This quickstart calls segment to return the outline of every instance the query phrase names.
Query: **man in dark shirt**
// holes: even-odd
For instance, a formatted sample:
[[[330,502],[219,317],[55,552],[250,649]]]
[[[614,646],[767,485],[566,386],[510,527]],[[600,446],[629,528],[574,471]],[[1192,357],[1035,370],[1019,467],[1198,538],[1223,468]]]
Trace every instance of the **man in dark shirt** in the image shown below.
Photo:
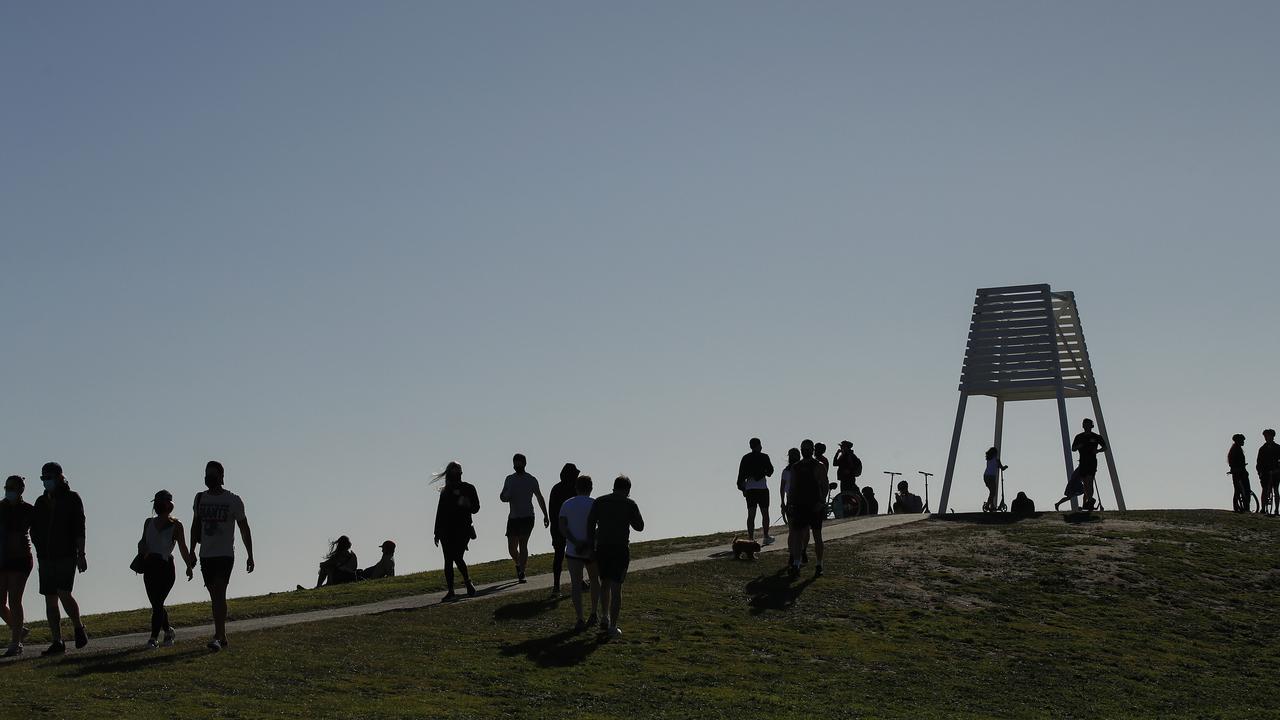
[[[32,518],[31,538],[36,550],[39,567],[39,592],[45,596],[47,618],[53,643],[41,655],[62,655],[67,650],[61,634],[59,602],[73,624],[76,648],[83,648],[90,641],[81,620],[80,609],[72,594],[76,571],[83,573],[88,569],[85,551],[85,514],[80,496],[71,490],[58,463],[49,462],[42,467],[41,478],[45,491],[34,503]]]
[[[1264,443],[1260,447],[1257,455],[1256,468],[1263,491],[1263,505],[1267,505],[1269,500],[1272,515],[1280,514],[1280,497],[1277,492],[1280,481],[1280,445],[1275,442],[1275,429],[1267,429],[1263,431]]]
[[[559,520],[560,512],[565,501],[576,495],[576,479],[580,476],[580,472],[574,463],[565,463],[560,473],[559,482],[552,486],[548,498],[548,514],[551,519],[550,530],[554,554],[553,561],[553,582],[552,597],[561,596],[561,580],[565,551],[566,541],[561,531]]]
[[[825,504],[826,491],[825,480],[825,470],[814,457],[815,447],[811,440],[805,439],[800,445],[801,460],[791,466],[791,476],[788,490],[787,513],[791,521],[789,537],[790,562],[789,573],[792,577],[798,575],[803,553],[811,532],[814,540],[817,560],[815,576],[822,576],[823,546],[821,532],[826,513]]]
[[[1085,418],[1082,423],[1083,431],[1074,438],[1071,451],[1079,453],[1079,462],[1076,470],[1084,485],[1084,494],[1083,507],[1087,510],[1093,509],[1096,503],[1095,496],[1095,480],[1098,467],[1097,458],[1098,453],[1106,450],[1106,445],[1102,437],[1092,431],[1094,424],[1091,419]]]
[[[919,496],[910,492],[908,482],[904,480],[898,482],[896,496],[893,506],[894,512],[898,514],[917,514],[923,512],[923,502]]]
[[[774,469],[768,455],[762,452],[761,441],[757,438],[752,438],[749,443],[750,451],[741,458],[737,481],[738,487],[743,493],[747,504],[747,522],[749,538],[754,539],[756,508],[760,507],[764,545],[773,544],[774,538],[769,534],[770,522],[768,509],[770,500],[767,482],[767,478],[772,476]]]
[[[587,539],[595,548],[595,554],[601,585],[601,606],[607,614],[601,620],[601,629],[610,637],[618,637],[621,633],[617,626],[622,603],[621,589],[629,566],[629,530],[644,531],[644,522],[638,507],[629,497],[632,483],[626,475],[619,475],[615,480],[612,493],[595,500],[589,513],[587,523]]]
[[[1248,512],[1252,495],[1247,467],[1247,461],[1243,450],[1243,446],[1246,438],[1243,434],[1236,434],[1232,436],[1233,443],[1227,454],[1229,473],[1232,477],[1234,489],[1233,508],[1234,512]]]

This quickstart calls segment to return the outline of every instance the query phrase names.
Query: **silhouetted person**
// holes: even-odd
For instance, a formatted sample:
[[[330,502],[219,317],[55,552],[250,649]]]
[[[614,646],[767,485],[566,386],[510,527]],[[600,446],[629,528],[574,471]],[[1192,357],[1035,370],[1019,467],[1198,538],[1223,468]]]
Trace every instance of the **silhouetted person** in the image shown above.
[[[754,539],[756,507],[760,508],[762,523],[762,533],[764,537],[764,545],[773,544],[774,538],[769,534],[770,522],[768,507],[770,500],[767,482],[767,478],[772,476],[774,468],[768,455],[762,452],[761,440],[752,437],[749,443],[750,451],[741,458],[738,474],[738,487],[743,493],[747,507],[747,526],[749,539]]]
[[[238,527],[246,550],[246,572],[252,573],[255,568],[252,537],[242,498],[224,488],[225,472],[223,465],[217,461],[209,461],[206,465],[204,481],[207,489],[197,494],[193,503],[193,519],[190,531],[190,549],[193,556],[198,553],[202,577],[210,596],[215,635],[206,646],[211,650],[218,651],[229,646],[226,635],[227,601],[227,590],[234,566],[235,533]]]
[[[478,495],[474,486],[462,481],[463,468],[458,462],[450,462],[442,472],[436,475],[433,481],[443,480],[435,521],[434,534],[434,544],[442,548],[445,561],[444,570],[447,592],[442,600],[448,601],[454,599],[454,565],[462,575],[468,596],[475,596],[476,590],[470,579],[464,556],[470,540],[476,538],[471,517],[479,511],[480,505]]]
[[[879,514],[879,505],[874,493],[874,489],[869,485],[863,487],[861,491],[862,501],[860,510],[860,514],[873,516]]]
[[[391,540],[385,540],[380,547],[382,554],[378,562],[368,568],[356,572],[359,580],[369,580],[395,576],[395,565],[394,556],[396,548],[395,542]]]
[[[21,476],[14,475],[8,477],[5,483],[5,497],[0,503],[0,575],[0,617],[9,627],[11,640],[3,656],[10,657],[21,654],[26,636],[29,630],[24,624],[25,618],[23,600],[26,584],[34,566],[29,537],[34,512],[34,508],[23,500],[25,481]]]
[[[1275,429],[1267,429],[1263,431],[1264,443],[1259,447],[1255,466],[1263,492],[1263,504],[1266,505],[1269,499],[1272,514],[1280,514],[1280,496],[1278,492],[1280,488],[1280,445],[1275,442]]]
[[[508,503],[510,508],[506,531],[509,553],[515,563],[518,583],[525,583],[525,572],[528,556],[528,543],[535,521],[532,499],[536,498],[543,515],[544,528],[550,525],[547,508],[536,478],[525,471],[526,459],[523,454],[517,453],[512,458],[514,473],[506,477],[500,496],[501,501]]]
[[[999,487],[999,474],[1009,466],[1002,465],[999,456],[999,449],[991,446],[985,453],[986,465],[983,477],[984,483],[989,492],[988,498],[983,507],[983,511],[992,512],[997,511],[997,494]]]
[[[601,605],[606,614],[601,621],[601,628],[610,637],[618,637],[621,633],[617,625],[622,604],[622,587],[629,565],[629,535],[631,530],[644,531],[644,522],[638,507],[629,497],[632,485],[631,481],[626,475],[619,475],[615,480],[612,493],[596,499],[593,503],[588,516],[587,529],[588,540],[594,547],[601,587],[600,597]]]
[[[556,524],[561,530],[561,536],[567,541],[565,552],[568,562],[571,585],[571,594],[576,616],[575,632],[581,632],[598,621],[597,610],[600,598],[600,584],[592,545],[588,538],[588,524],[594,502],[591,497],[593,482],[589,475],[579,475],[575,480],[576,495],[561,504]],[[591,614],[584,620],[582,595],[585,587],[583,575],[585,571],[590,581]]]
[[[840,492],[847,495],[861,492],[857,484],[857,478],[862,474],[863,468],[862,460],[853,452],[851,441],[846,440],[841,442],[832,462],[837,469],[837,481],[839,482]]]
[[[559,480],[551,489],[548,496],[549,513],[553,521],[550,527],[554,555],[553,560],[553,582],[552,597],[558,597],[561,593],[561,584],[562,568],[565,555],[566,540],[562,533],[560,520],[560,512],[564,502],[576,495],[576,481],[580,473],[575,463],[565,463],[560,473]]]
[[[30,535],[39,561],[39,591],[45,597],[47,618],[53,643],[41,655],[62,655],[66,650],[61,634],[59,602],[73,624],[76,648],[83,648],[88,642],[88,635],[81,621],[80,609],[72,593],[76,571],[83,573],[88,569],[85,553],[85,513],[80,496],[71,490],[58,463],[50,462],[42,466],[41,479],[46,491],[34,502]]]
[[[779,506],[783,521],[789,526],[790,522],[787,508],[788,502],[788,497],[792,474],[792,466],[801,460],[801,455],[798,448],[792,448],[788,450],[788,464],[780,474],[780,481],[779,485],[780,501]]]
[[[173,554],[175,545],[179,548],[188,580],[192,580],[195,561],[187,546],[184,527],[180,521],[172,517],[174,506],[172,494],[165,490],[156,492],[152,502],[153,516],[145,520],[138,546],[138,554],[142,561],[144,586],[152,609],[151,616],[150,636],[146,644],[147,649],[154,649],[160,646],[160,632],[164,632],[163,646],[168,647],[174,644],[177,635],[170,623],[165,603],[176,581],[176,570]]]
[[[1083,505],[1084,509],[1091,510],[1096,506],[1095,493],[1095,485],[1098,466],[1097,454],[1106,450],[1106,444],[1102,437],[1093,431],[1094,424],[1092,420],[1085,418],[1082,423],[1083,431],[1074,438],[1071,451],[1079,453],[1079,461],[1075,472],[1079,474],[1083,485],[1084,500]]]
[[[1233,480],[1234,492],[1233,510],[1237,512],[1249,512],[1252,493],[1243,446],[1246,438],[1243,434],[1236,434],[1232,436],[1233,443],[1228,452],[1227,458],[1229,467],[1229,472]]]
[[[788,515],[790,519],[790,531],[789,538],[790,560],[789,574],[793,577],[798,575],[809,534],[813,535],[817,557],[816,576],[821,576],[824,550],[821,533],[822,525],[826,517],[825,499],[827,490],[825,469],[814,456],[815,444],[806,438],[800,445],[801,460],[793,464],[788,495]]]
[[[324,559],[319,565],[317,581],[315,587],[319,588],[327,584],[332,585],[343,584],[356,581],[358,577],[358,562],[356,554],[351,550],[352,544],[348,536],[343,535],[330,543],[329,551]]]
[[[1029,517],[1035,513],[1035,506],[1033,501],[1023,491],[1019,491],[1010,506],[1010,510],[1013,515],[1019,517]]]
[[[910,492],[908,482],[904,480],[897,483],[897,491],[893,505],[894,514],[917,514],[923,512],[923,501],[919,496]]]

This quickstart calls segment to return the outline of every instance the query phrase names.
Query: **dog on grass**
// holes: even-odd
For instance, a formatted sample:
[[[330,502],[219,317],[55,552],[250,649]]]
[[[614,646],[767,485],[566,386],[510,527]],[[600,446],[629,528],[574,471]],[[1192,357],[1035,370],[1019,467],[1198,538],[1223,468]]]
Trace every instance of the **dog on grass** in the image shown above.
[[[734,559],[756,559],[757,556],[761,549],[761,545],[757,542],[749,538],[735,537],[732,543],[732,548]]]

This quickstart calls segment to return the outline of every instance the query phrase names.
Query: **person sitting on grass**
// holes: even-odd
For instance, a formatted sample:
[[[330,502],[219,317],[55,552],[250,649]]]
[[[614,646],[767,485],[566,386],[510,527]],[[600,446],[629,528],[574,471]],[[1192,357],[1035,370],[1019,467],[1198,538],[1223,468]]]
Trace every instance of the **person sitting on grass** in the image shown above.
[[[394,555],[396,548],[395,541],[387,540],[381,544],[382,557],[376,564],[366,569],[357,571],[357,579],[368,580],[395,576],[395,566]]]
[[[896,496],[893,505],[893,512],[899,514],[914,514],[923,512],[923,501],[919,496],[909,492],[909,486],[907,481],[903,480],[898,482]]]
[[[1033,500],[1028,497],[1024,491],[1019,491],[1010,506],[1011,513],[1015,516],[1020,517],[1028,517],[1035,514],[1035,506]]]
[[[863,487],[861,491],[862,497],[861,510],[860,514],[872,516],[878,515],[879,509],[879,505],[874,493],[874,489],[869,485]]]
[[[352,544],[348,536],[342,535],[336,540],[331,542],[329,552],[325,558],[319,565],[317,582],[315,587],[319,588],[327,584],[332,585],[343,584],[357,580],[358,567],[356,554],[351,551]]]

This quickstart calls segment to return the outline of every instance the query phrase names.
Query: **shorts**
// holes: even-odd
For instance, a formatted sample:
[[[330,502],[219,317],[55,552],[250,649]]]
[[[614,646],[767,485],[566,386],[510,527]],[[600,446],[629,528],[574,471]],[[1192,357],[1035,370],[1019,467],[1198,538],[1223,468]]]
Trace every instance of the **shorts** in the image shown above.
[[[234,557],[228,556],[219,556],[217,557],[206,557],[200,558],[200,567],[203,580],[206,587],[227,587],[234,565]]]
[[[628,545],[621,544],[599,545],[596,550],[596,560],[600,577],[620,584],[624,582],[629,566],[630,557]]]
[[[820,529],[825,519],[825,508],[802,507],[793,505],[787,506],[787,512],[791,527],[801,529],[815,527]]]
[[[532,533],[536,519],[532,516],[527,517],[509,518],[507,522],[506,535],[508,538],[515,537],[527,539]]]
[[[77,569],[75,557],[66,557],[51,559],[41,558],[39,563],[38,580],[40,595],[54,595],[60,592],[72,592]]]
[[[451,537],[447,537],[441,538],[440,545],[446,561],[460,561],[469,547],[469,534],[465,535],[461,534],[455,534]]]
[[[770,495],[768,489],[749,489],[744,492],[747,505],[749,510],[753,510],[757,507],[763,510],[768,511],[770,500]]]

